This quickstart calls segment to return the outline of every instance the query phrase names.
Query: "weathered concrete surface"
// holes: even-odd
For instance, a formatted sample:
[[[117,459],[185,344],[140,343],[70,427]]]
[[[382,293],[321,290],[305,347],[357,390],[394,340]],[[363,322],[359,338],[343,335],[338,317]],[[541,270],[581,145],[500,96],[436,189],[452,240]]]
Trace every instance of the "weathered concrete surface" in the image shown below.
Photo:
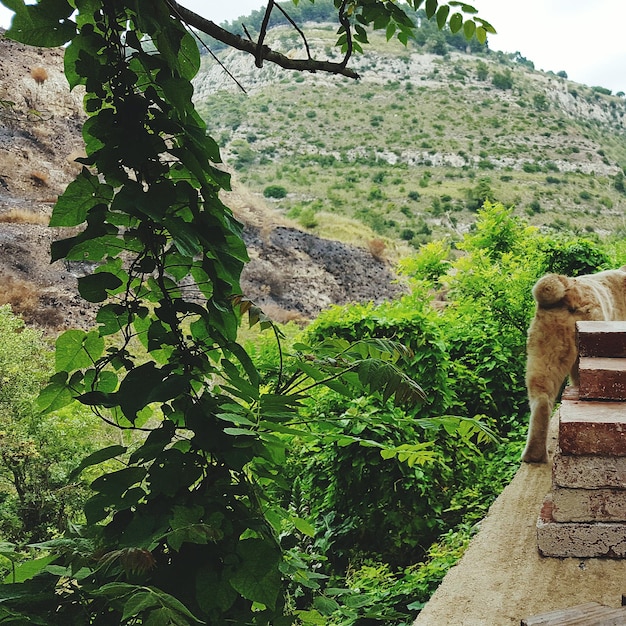
[[[580,357],[579,362],[579,398],[587,400],[608,400],[621,401],[626,400],[626,359],[622,358],[590,357]]]
[[[610,456],[612,457],[564,455],[557,449],[553,462],[553,484],[557,486],[588,489],[605,488],[615,488],[626,489],[626,457]]]
[[[529,465],[523,464],[514,478],[493,505],[461,561],[447,574],[442,583],[415,622],[415,626],[519,626],[521,619],[554,610],[563,609],[587,602],[596,602],[615,608],[620,606],[622,593],[626,590],[626,560],[608,559],[551,558],[540,556],[537,546],[537,520],[544,498],[551,488],[551,464]],[[556,422],[553,418],[551,444],[553,451]]]
[[[576,401],[563,399],[560,408],[559,446],[563,454],[586,455],[626,456],[626,404],[622,402],[607,402],[584,400]]]
[[[579,353],[581,357],[626,357],[626,321],[601,322],[595,321],[579,321],[576,324]]]

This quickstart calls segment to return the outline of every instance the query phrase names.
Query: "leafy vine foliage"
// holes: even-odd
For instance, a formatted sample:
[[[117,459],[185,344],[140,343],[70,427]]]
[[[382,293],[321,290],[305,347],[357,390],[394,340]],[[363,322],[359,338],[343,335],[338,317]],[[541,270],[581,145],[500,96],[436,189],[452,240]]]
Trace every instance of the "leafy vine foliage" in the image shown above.
[[[94,273],[79,279],[79,291],[85,300],[101,304],[95,331],[68,330],[56,342],[56,373],[38,398],[43,412],[56,410],[78,399],[120,429],[148,433],[133,445],[112,445],[90,455],[75,472],[106,461],[119,465],[91,483],[93,494],[83,507],[87,525],[44,545],[51,555],[29,564],[0,589],[0,619],[3,623],[64,624],[285,624],[294,622],[286,605],[290,581],[313,588],[318,584],[299,555],[280,544],[284,528],[312,534],[309,525],[276,505],[261,485],[263,480],[276,481],[286,445],[281,433],[296,432],[289,426],[301,403],[303,379],[349,394],[352,385],[399,400],[413,399],[422,392],[394,366],[399,354],[390,341],[362,341],[357,347],[324,345],[317,357],[302,360],[297,373],[268,392],[252,362],[236,340],[242,310],[258,321],[259,313],[239,297],[239,276],[247,258],[240,225],[218,195],[229,186],[229,177],[215,165],[221,161],[217,145],[206,133],[206,126],[193,107],[191,82],[200,64],[197,42],[163,0],[144,3],[128,0],[44,0],[33,6],[18,0],[2,0],[16,14],[8,36],[33,45],[57,46],[69,42],[65,54],[65,71],[71,87],[84,86],[87,120],[83,128],[86,153],[81,172],[55,204],[51,226],[79,228],[79,233],[53,244],[52,259],[81,260],[98,264]]]

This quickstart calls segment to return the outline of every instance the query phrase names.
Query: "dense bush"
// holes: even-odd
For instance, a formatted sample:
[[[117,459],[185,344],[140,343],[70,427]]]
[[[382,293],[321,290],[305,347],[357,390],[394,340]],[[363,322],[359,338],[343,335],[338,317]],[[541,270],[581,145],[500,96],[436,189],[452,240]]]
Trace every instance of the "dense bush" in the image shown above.
[[[78,406],[43,416],[39,414],[36,402],[39,392],[53,372],[53,354],[50,346],[38,331],[26,327],[21,319],[13,315],[10,306],[0,306],[0,536],[4,541],[19,542],[34,542],[49,539],[60,534],[77,515],[85,495],[84,485],[68,478],[78,459],[92,451],[102,440],[100,421],[86,408]]]
[[[543,272],[551,272],[574,276],[591,273],[609,268],[611,264],[609,256],[597,242],[583,238],[556,237],[544,240],[539,244],[543,258]]]
[[[508,90],[512,89],[513,85],[513,80],[510,70],[505,70],[507,71],[494,73],[492,79],[492,85],[498,89],[504,90]]]
[[[479,212],[476,228],[456,244],[456,253],[446,241],[433,241],[401,265],[409,279],[412,293],[391,303],[336,307],[323,313],[304,333],[309,344],[332,336],[351,341],[366,338],[392,338],[406,345],[411,351],[402,368],[422,385],[426,398],[412,407],[402,407],[371,398],[348,398],[329,391],[315,392],[300,414],[312,432],[324,433],[326,444],[320,445],[313,440],[292,439],[285,467],[286,488],[281,495],[285,503],[318,529],[314,537],[304,541],[303,547],[328,579],[328,592],[324,586],[307,601],[332,624],[356,624],[367,615],[370,623],[407,624],[461,553],[473,527],[517,468],[524,437],[525,390],[523,382],[525,331],[533,308],[530,290],[546,263],[540,245],[545,239],[502,206],[486,204]],[[264,359],[268,382],[278,374]],[[485,431],[497,433],[499,444],[489,443]],[[433,307],[433,297],[445,297],[444,307]]]
[[[269,185],[264,188],[263,193],[264,197],[268,198],[281,199],[287,197],[287,191],[284,186],[276,185]]]

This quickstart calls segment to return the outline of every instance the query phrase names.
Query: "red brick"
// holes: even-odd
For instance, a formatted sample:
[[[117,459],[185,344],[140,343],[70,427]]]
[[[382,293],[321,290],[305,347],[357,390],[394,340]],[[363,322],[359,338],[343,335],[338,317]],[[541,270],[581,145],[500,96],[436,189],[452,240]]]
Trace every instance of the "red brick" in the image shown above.
[[[620,358],[588,357],[582,357],[579,361],[579,395],[580,399],[615,400],[626,401],[626,359]]]
[[[583,400],[579,401],[563,400],[559,410],[559,446],[563,454],[570,455],[587,455],[626,456],[626,404],[621,402],[604,402]]]
[[[580,321],[576,323],[578,348],[580,356],[585,357],[626,357],[626,321],[613,321],[609,322],[589,321]]]

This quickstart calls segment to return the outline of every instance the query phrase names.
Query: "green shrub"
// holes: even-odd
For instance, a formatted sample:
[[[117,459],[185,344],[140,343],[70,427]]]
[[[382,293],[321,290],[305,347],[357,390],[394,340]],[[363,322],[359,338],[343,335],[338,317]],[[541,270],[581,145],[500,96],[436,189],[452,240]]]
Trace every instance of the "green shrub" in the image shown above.
[[[285,187],[278,185],[269,185],[264,188],[263,193],[264,197],[268,198],[281,199],[287,197],[287,191]]]
[[[39,331],[26,327],[21,319],[12,314],[10,306],[4,304],[0,309],[0,370],[2,374],[0,385],[0,539],[15,542],[34,542],[43,541],[60,535],[77,515],[87,492],[83,482],[69,480],[69,475],[81,457],[94,450],[103,440],[100,420],[87,408],[80,405],[41,416],[36,404],[37,396],[54,371],[52,350]]]
[[[572,276],[593,273],[597,271],[609,268],[611,264],[609,256],[598,243],[585,238],[573,238],[558,237],[542,240],[540,248],[544,258],[542,268],[544,272],[552,272]]]
[[[298,221],[300,225],[307,229],[313,229],[318,226],[319,222],[316,212],[312,207],[308,207],[303,209],[300,213],[298,217]]]
[[[546,94],[535,94],[533,97],[533,105],[535,109],[541,111],[545,111],[549,109],[549,103],[545,95]]]
[[[494,74],[492,78],[492,85],[498,89],[504,90],[508,90],[512,89],[513,85],[513,79],[510,70],[506,70],[503,72],[499,72]]]
[[[379,623],[388,626],[406,626],[413,622],[418,613],[436,589],[444,576],[463,554],[469,543],[473,530],[463,526],[457,530],[447,532],[441,539],[430,546],[423,562],[395,571],[386,564],[369,559],[355,566],[350,572],[345,581],[345,587],[341,588],[334,587],[325,595],[318,598],[314,604],[328,617],[322,622],[330,626],[354,626],[362,624]]]
[[[384,199],[384,195],[382,190],[378,187],[372,187],[369,192],[367,198],[369,201],[373,201],[380,200]]]
[[[427,281],[431,283],[437,283],[438,279],[446,273],[450,267],[451,250],[449,244],[441,240],[437,240],[424,245],[415,255],[401,260],[398,268],[400,273],[408,277],[413,281]]]
[[[529,173],[535,173],[541,171],[541,167],[538,163],[525,162],[522,166],[523,171]]]

